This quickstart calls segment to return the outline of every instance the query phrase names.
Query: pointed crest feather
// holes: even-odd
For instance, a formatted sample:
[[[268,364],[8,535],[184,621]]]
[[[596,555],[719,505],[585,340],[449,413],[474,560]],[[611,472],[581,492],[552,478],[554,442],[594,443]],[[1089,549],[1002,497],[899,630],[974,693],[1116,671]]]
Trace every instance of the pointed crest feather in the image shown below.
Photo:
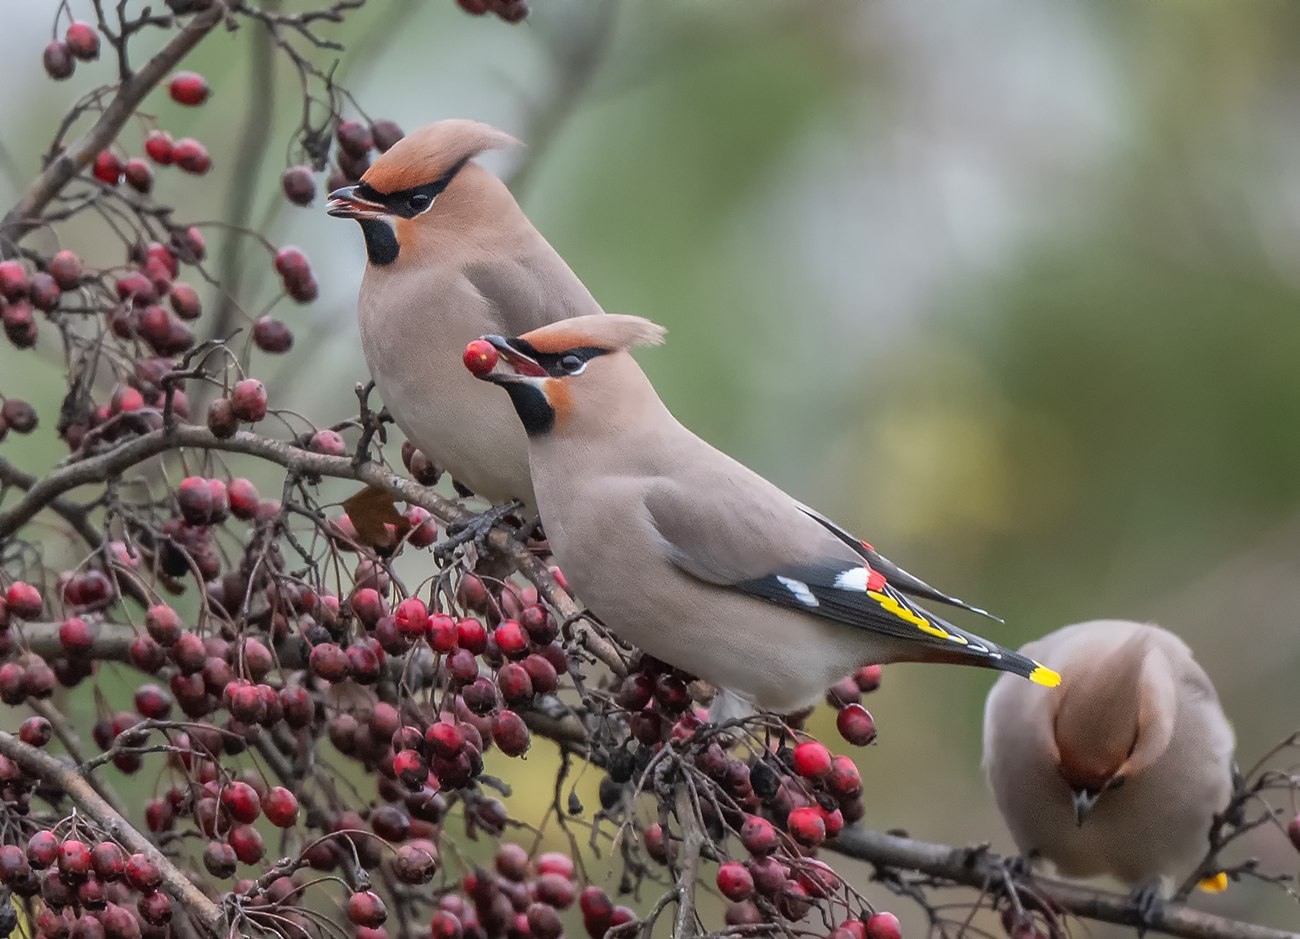
[[[390,193],[432,182],[457,163],[487,150],[505,148],[519,143],[515,138],[485,123],[467,119],[448,119],[431,124],[405,137],[377,159],[361,179],[382,193]]]
[[[558,353],[585,346],[591,346],[612,350],[625,350],[637,346],[651,346],[663,343],[665,328],[641,317],[621,314],[593,314],[560,321],[530,332],[521,337],[542,352]]]

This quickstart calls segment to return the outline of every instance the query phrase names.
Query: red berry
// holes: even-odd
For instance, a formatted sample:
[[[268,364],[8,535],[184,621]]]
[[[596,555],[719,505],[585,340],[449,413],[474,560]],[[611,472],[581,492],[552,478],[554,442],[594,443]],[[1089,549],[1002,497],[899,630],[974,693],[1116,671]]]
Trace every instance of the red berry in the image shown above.
[[[753,878],[749,871],[743,864],[734,861],[722,864],[719,869],[716,880],[719,891],[731,901],[741,901],[749,898],[754,892],[754,883]]]
[[[122,877],[125,872],[127,857],[125,851],[115,843],[107,841],[103,841],[96,844],[91,850],[91,860],[96,876],[102,881],[113,881]]]
[[[351,120],[342,120],[338,125],[335,136],[341,148],[351,156],[357,158],[364,157],[374,144],[369,129],[359,122]]]
[[[89,846],[78,840],[70,839],[62,842],[59,849],[58,862],[59,873],[65,882],[84,880],[91,871],[92,867],[92,858]]]
[[[387,920],[387,911],[382,899],[372,891],[358,891],[350,895],[347,904],[347,914],[350,921],[358,926],[375,928],[380,926]]]
[[[394,871],[400,881],[406,884],[417,885],[428,883],[433,877],[438,865],[438,851],[431,841],[418,841],[399,847],[394,863]]]
[[[778,847],[780,839],[775,827],[768,820],[758,816],[747,816],[740,830],[740,839],[742,844],[751,855],[759,856],[772,853]]]
[[[233,875],[237,867],[237,857],[233,848],[227,842],[209,841],[203,851],[203,863],[208,872],[216,877],[225,878]]]
[[[465,737],[455,725],[446,721],[439,721],[430,725],[425,735],[426,742],[434,756],[446,759],[454,758],[465,747]]]
[[[486,628],[482,622],[471,617],[466,617],[457,621],[458,644],[463,649],[474,655],[481,655],[487,649],[487,633]]]
[[[79,617],[69,617],[60,624],[59,631],[60,644],[70,657],[82,657],[89,656],[93,650],[98,630]]]
[[[43,747],[52,739],[52,727],[49,721],[43,717],[34,716],[25,720],[19,728],[19,738],[30,746]]]
[[[474,375],[480,377],[487,375],[494,369],[499,359],[498,351],[492,344],[483,339],[477,339],[470,342],[466,347],[463,354],[463,361],[466,368]]]
[[[173,161],[173,149],[174,143],[170,134],[160,130],[153,130],[148,133],[145,142],[145,151],[150,158],[160,165],[170,165]]]
[[[338,682],[347,678],[349,671],[348,657],[342,648],[333,643],[321,643],[312,648],[309,658],[309,666],[312,672],[318,677],[331,682]]]
[[[245,864],[256,864],[263,858],[265,851],[262,837],[257,829],[247,824],[241,824],[234,827],[229,833],[228,840],[239,861]]]
[[[255,322],[253,330],[253,339],[258,348],[264,352],[276,354],[289,351],[293,344],[293,337],[291,332],[284,323],[268,316],[263,316]]]
[[[261,803],[263,812],[269,821],[278,828],[290,828],[296,823],[298,815],[298,802],[295,795],[289,790],[283,787],[277,786],[268,790]]]
[[[503,709],[493,716],[491,727],[493,740],[505,755],[513,757],[521,756],[529,749],[531,742],[530,734],[522,717],[512,710]]]
[[[831,764],[831,754],[825,746],[816,741],[807,741],[799,743],[794,749],[792,763],[794,771],[800,776],[809,779],[820,779],[830,772]]]
[[[343,456],[347,451],[346,443],[337,432],[327,429],[323,429],[315,432],[310,439],[308,447],[312,452],[330,456]]]
[[[877,689],[881,683],[882,669],[880,665],[873,664],[863,666],[856,671],[852,677],[860,692],[868,693]]]
[[[76,253],[69,250],[61,250],[52,257],[48,269],[50,274],[61,289],[66,290],[73,290],[79,286],[83,271],[82,261]]]
[[[866,933],[867,939],[901,939],[901,927],[898,919],[894,914],[887,912],[880,912],[872,915],[866,920]]]
[[[149,193],[153,186],[153,172],[149,165],[142,158],[137,157],[126,160],[122,171],[126,182],[134,189],[143,194]]]
[[[90,61],[98,58],[100,49],[100,42],[98,34],[91,24],[80,21],[74,21],[68,28],[65,34],[65,40],[69,49],[75,57],[84,61]]]
[[[798,842],[806,846],[814,847],[824,842],[827,836],[826,825],[820,809],[808,806],[793,809],[787,817],[787,828],[791,836]]]
[[[1289,838],[1296,851],[1300,851],[1300,815],[1297,815],[1288,825],[1286,830]]]
[[[426,605],[422,600],[413,597],[406,599],[399,603],[393,615],[396,625],[401,633],[411,639],[418,639],[424,636],[429,626],[430,617]]]
[[[190,106],[197,106],[202,104],[209,98],[210,90],[205,79],[199,74],[192,72],[179,72],[174,75],[169,84],[169,93],[173,100],[183,105]]]
[[[506,620],[496,627],[494,634],[494,638],[501,653],[508,658],[515,659],[524,657],[530,650],[530,641],[528,635],[519,623],[513,620]]]
[[[258,506],[260,502],[260,496],[253,484],[247,479],[239,477],[232,479],[228,487],[228,492],[231,514],[242,520],[252,520],[256,515]]]
[[[174,142],[171,151],[171,158],[173,163],[185,172],[197,175],[203,175],[211,168],[211,162],[209,152],[203,144],[192,138],[183,138]]]
[[[137,853],[131,855],[127,860],[124,872],[126,881],[132,888],[143,893],[150,893],[156,890],[162,883],[162,876],[156,865],[145,854]]]
[[[825,780],[826,786],[830,793],[842,802],[858,796],[862,790],[862,786],[860,774],[856,766],[848,756],[839,755],[834,758],[831,770]]]
[[[205,241],[201,232],[195,225],[182,230],[173,230],[171,238],[171,246],[181,260],[190,263],[196,263],[203,260],[206,255],[206,248]],[[173,146],[173,159],[176,159],[175,148]]]
[[[214,512],[213,492],[206,477],[190,476],[181,481],[177,493],[178,505],[182,517],[191,525],[200,526],[208,524],[213,520]]]
[[[404,137],[404,133],[399,125],[392,120],[382,119],[371,124],[369,130],[374,146],[382,153],[388,150]]]
[[[116,186],[120,181],[123,171],[123,164],[119,157],[110,150],[106,149],[100,151],[96,156],[93,162],[92,170],[95,177],[106,184]]]
[[[836,725],[841,735],[847,742],[859,746],[864,746],[871,743],[876,737],[876,729],[874,720],[869,712],[862,705],[854,703],[848,705],[841,710],[837,716]]]
[[[240,781],[235,781],[222,788],[220,801],[222,805],[236,821],[243,823],[252,823],[261,813],[261,801],[253,787],[247,783]]]
[[[422,755],[416,750],[408,749],[395,754],[393,761],[393,771],[399,781],[414,791],[418,791],[424,786],[428,773],[428,766]]]
[[[161,688],[153,684],[146,684],[139,687],[134,696],[134,704],[138,713],[145,718],[156,720],[164,720],[169,716],[173,702],[171,695]]]
[[[64,41],[53,41],[46,46],[43,53],[43,61],[44,67],[50,77],[59,80],[65,79],[71,76],[75,69],[75,61],[72,51]]]
[[[183,632],[183,628],[178,615],[170,606],[159,604],[148,608],[145,620],[146,629],[151,637],[162,646],[172,646],[179,640]]]
[[[368,586],[355,591],[350,600],[350,607],[360,622],[368,628],[372,628],[387,611],[383,600],[377,590]]]
[[[181,318],[187,320],[195,320],[201,315],[202,307],[197,292],[191,285],[181,282],[173,283],[170,293],[170,301],[173,311]]]
[[[29,282],[26,271],[21,262],[14,260],[0,261],[0,296],[9,301],[15,301],[25,298],[29,291]]]
[[[42,607],[42,601],[39,591],[33,586],[21,581],[15,581],[8,589],[5,594],[5,603],[10,615],[23,619],[32,619],[40,615]]]
[[[300,206],[310,205],[316,196],[316,185],[313,173],[308,166],[296,166],[285,170],[281,180],[282,190],[289,201]]]
[[[230,395],[231,405],[236,417],[241,421],[249,423],[260,421],[266,416],[268,399],[264,384],[256,379],[248,378],[236,383]]]
[[[59,855],[59,840],[51,831],[45,830],[36,833],[29,839],[26,850],[27,859],[32,868],[39,869],[45,869],[54,864]]]

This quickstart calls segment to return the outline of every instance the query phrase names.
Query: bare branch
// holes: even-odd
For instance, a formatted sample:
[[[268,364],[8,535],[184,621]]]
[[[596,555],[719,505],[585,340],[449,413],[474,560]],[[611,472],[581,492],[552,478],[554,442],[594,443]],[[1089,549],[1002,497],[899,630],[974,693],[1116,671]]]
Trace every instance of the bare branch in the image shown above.
[[[1001,858],[990,852],[956,848],[851,826],[825,847],[829,850],[885,868],[908,870],[955,883],[982,889],[1004,876]],[[1137,927],[1142,925],[1129,897],[1034,875],[1016,883],[1018,888],[1029,890],[1050,902],[1058,911],[1097,921]],[[1147,927],[1151,931],[1191,939],[1298,939],[1299,933],[1259,926],[1193,910],[1179,904],[1168,904]]]

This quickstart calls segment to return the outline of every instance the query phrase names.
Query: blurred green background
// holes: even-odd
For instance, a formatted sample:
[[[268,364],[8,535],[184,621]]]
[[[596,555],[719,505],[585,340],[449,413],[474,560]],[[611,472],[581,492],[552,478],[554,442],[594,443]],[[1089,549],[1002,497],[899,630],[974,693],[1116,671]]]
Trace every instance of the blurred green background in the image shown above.
[[[376,2],[327,35],[350,43],[337,74],[372,117],[393,117],[408,130],[450,115],[486,119],[533,145],[486,161],[503,174],[528,163],[518,196],[536,223],[610,311],[641,313],[669,327],[669,343],[640,357],[665,399],[687,426],[845,524],[924,578],[1007,618],[997,637],[1012,646],[1073,621],[1105,616],[1156,620],[1184,636],[1212,677],[1235,724],[1246,765],[1300,722],[1300,188],[1300,5],[1284,2],[823,2],[542,2],[522,27],[462,15],[449,0]],[[215,170],[204,181],[162,172],[156,192],[191,219],[228,217],[242,190],[251,196],[251,224],[312,256],[323,295],[312,307],[276,306],[299,336],[293,355],[258,363],[275,400],[324,423],[355,411],[352,382],[364,378],[353,309],[364,258],[358,231],[278,197],[300,100],[296,76],[282,59],[257,78],[255,31],[215,34],[185,63],[211,78],[215,98],[202,109],[181,109],[156,92],[144,105],[175,135],[194,134],[211,146]],[[992,672],[897,666],[868,703],[882,728],[878,745],[856,754],[867,784],[868,823],[946,842],[1011,846],[981,778],[979,725]],[[38,67],[56,3],[11,4],[0,39],[7,92],[0,100],[3,204],[10,204],[71,97],[113,73],[105,60],[57,86]],[[35,439],[6,443],[6,456],[36,472],[59,456],[51,419],[62,381],[54,342],[30,354],[0,345],[2,391],[23,387],[49,417]],[[1295,927],[1300,909],[1280,892],[1247,884],[1198,903],[1217,912]],[[257,311],[276,289],[265,252],[238,248],[243,309]],[[1277,831],[1266,830],[1249,847],[1274,869],[1296,870],[1297,858]],[[273,129],[239,161],[240,130],[269,99]],[[525,766],[496,766],[517,782],[551,765],[552,751],[538,745]],[[908,903],[870,887],[917,935],[923,925]],[[130,126],[121,140],[137,153],[144,129]],[[870,871],[845,867],[861,886]]]

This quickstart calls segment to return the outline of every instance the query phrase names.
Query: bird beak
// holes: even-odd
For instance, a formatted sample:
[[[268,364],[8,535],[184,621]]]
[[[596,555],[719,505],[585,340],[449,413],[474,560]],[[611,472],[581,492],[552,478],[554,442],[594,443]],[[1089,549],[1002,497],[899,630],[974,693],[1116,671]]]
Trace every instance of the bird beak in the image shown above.
[[[1073,793],[1073,803],[1078,827],[1082,827],[1086,819],[1094,807],[1101,793],[1085,789],[1075,789]]]
[[[509,339],[496,335],[489,335],[482,338],[496,348],[500,356],[494,370],[484,377],[496,381],[508,381],[531,378],[545,378],[549,375],[536,361],[512,346]]]
[[[350,186],[335,190],[330,193],[326,207],[327,214],[333,217],[348,219],[376,219],[383,218],[390,214],[384,205],[361,198],[357,193],[358,186]]]

